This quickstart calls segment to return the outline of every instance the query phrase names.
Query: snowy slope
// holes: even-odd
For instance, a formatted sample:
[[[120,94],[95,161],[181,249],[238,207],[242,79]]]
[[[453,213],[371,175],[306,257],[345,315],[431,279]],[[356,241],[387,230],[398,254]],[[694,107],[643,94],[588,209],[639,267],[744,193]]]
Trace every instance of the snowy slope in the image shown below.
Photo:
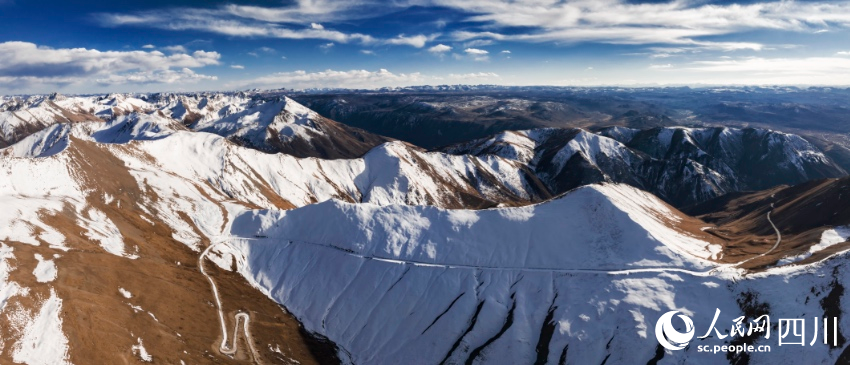
[[[665,209],[655,198],[620,184],[584,187],[554,201],[535,206],[477,211],[448,211],[423,207],[351,205],[339,202],[328,202],[286,212],[258,211],[242,213],[232,224],[231,254],[239,260],[241,274],[297,316],[307,328],[327,336],[341,347],[341,355],[352,363],[564,363],[646,363],[653,359],[671,363],[719,364],[730,361],[724,355],[698,353],[695,344],[728,345],[733,339],[696,341],[684,351],[666,351],[658,345],[653,332],[656,321],[667,311],[678,310],[694,319],[699,336],[707,330],[716,308],[722,311],[718,327],[727,332],[736,316],[757,314],[767,306],[774,322],[780,317],[823,317],[828,307],[824,298],[834,295],[836,280],[846,280],[849,267],[840,258],[806,268],[782,269],[744,277],[733,271],[709,272],[709,244],[676,231],[653,217]],[[842,351],[819,343],[811,347],[778,347],[775,332],[770,339],[755,338],[752,343],[772,345],[771,354],[749,354],[749,364],[773,364],[780,358],[789,363],[833,363]],[[839,325],[845,329],[850,324],[842,317]]]
[[[421,208],[406,206],[380,206],[330,201],[291,211],[269,212],[272,217],[258,216],[254,224],[243,223],[244,216],[234,223],[235,235],[246,237],[262,235],[285,240],[302,241],[324,244],[360,255],[433,264],[484,267],[540,269],[544,268],[611,269],[633,267],[671,267],[701,268],[707,265],[692,257],[708,258],[710,254],[707,243],[671,228],[665,220],[675,215],[665,205],[649,194],[624,185],[600,185],[580,188],[554,201],[533,206],[477,211],[460,210],[446,211],[435,208]],[[332,230],[327,228],[326,220],[335,222]],[[245,230],[244,224],[258,231]],[[278,222],[271,227],[267,222]]]
[[[216,135],[184,131],[182,125],[156,115],[130,114],[107,123],[99,122],[56,125],[30,136],[12,147],[0,150],[1,179],[0,192],[8,197],[23,196],[42,197],[49,193],[53,201],[74,201],[79,213],[86,209],[87,191],[94,189],[79,177],[80,158],[94,158],[81,156],[79,148],[93,146],[96,152],[119,160],[138,183],[157,195],[139,197],[141,204],[172,219],[166,219],[184,243],[194,247],[201,238],[177,216],[180,211],[195,218],[202,232],[215,235],[223,217],[210,220],[205,214],[218,211],[218,201],[234,200],[265,208],[291,208],[334,198],[348,201],[381,204],[435,205],[443,207],[511,205],[524,204],[543,199],[511,161],[495,158],[484,159],[423,152],[402,143],[390,143],[374,150],[361,159],[340,160],[302,159],[282,154],[272,155],[237,146]],[[10,216],[3,223],[30,221],[25,216],[18,218]],[[59,207],[47,206],[48,211],[59,211]],[[39,209],[35,206],[27,209],[35,212]]]

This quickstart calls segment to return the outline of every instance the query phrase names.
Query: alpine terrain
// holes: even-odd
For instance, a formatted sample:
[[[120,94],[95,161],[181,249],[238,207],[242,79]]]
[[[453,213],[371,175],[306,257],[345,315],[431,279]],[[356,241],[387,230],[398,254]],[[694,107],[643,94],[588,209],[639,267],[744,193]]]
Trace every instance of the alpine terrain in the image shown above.
[[[483,108],[496,119],[512,120],[529,108],[539,109],[533,120],[516,128],[478,130],[462,139],[433,132],[421,146],[400,132],[390,138],[329,119],[352,114],[390,124],[404,114],[391,102],[382,109],[331,105],[335,98],[312,97],[322,115],[278,91],[251,92],[9,96],[0,98],[0,336],[0,363],[34,364],[472,364],[499,363],[572,364],[702,364],[849,363],[850,305],[843,286],[850,280],[850,179],[840,147],[789,129],[754,126],[675,125],[673,118],[647,116],[669,110],[632,101],[605,110],[620,117],[602,118],[587,105],[570,109],[556,102],[529,104],[512,97],[466,98],[466,110],[432,100],[412,105],[436,116],[456,112],[470,118]],[[689,345],[673,350],[659,342],[657,322],[672,310],[691,319]],[[779,345],[779,318],[806,318],[806,346]],[[769,335],[734,333],[736,317],[745,325],[767,313]],[[770,346],[770,352],[705,352],[703,347],[746,345]],[[581,125],[546,125],[545,120],[583,116]],[[811,343],[813,323],[824,324]]]

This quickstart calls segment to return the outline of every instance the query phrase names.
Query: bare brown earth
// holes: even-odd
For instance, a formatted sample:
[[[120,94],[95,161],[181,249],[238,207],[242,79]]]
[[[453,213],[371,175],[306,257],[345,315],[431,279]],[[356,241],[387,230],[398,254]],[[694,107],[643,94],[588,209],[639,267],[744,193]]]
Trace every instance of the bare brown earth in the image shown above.
[[[725,241],[723,262],[732,263],[741,261],[768,251],[776,243],[776,234],[766,218],[768,212],[772,211],[771,219],[782,234],[782,240],[778,248],[769,254],[749,262],[742,267],[750,269],[761,269],[771,266],[783,257],[792,256],[805,252],[814,244],[819,243],[822,232],[832,227],[850,224],[850,178],[811,181],[791,187],[783,186],[759,192],[732,194],[718,198],[692,208],[687,212],[718,227],[706,231],[715,235]],[[804,264],[818,261],[835,253],[850,250],[850,241],[830,247],[798,263]]]
[[[318,359],[334,359],[334,346],[319,343],[303,330],[296,319],[237,274],[220,269],[210,263],[205,266],[218,285],[229,328],[228,333],[233,334],[235,312],[242,311],[251,314],[251,334],[262,359],[252,359],[244,338],[240,333],[238,351],[233,358],[219,354],[221,332],[213,297],[208,281],[198,270],[197,259],[200,253],[173,239],[171,229],[156,217],[145,214],[139,206],[142,196],[157,199],[152,190],[143,191],[120,160],[96,144],[74,139],[67,152],[73,156],[75,174],[96,193],[89,196],[88,205],[105,213],[121,231],[127,252],[138,255],[138,259],[130,259],[110,254],[83,235],[84,229],[77,225],[77,213],[69,206],[62,213],[42,216],[44,222],[66,235],[66,244],[72,249],[54,261],[59,272],[57,280],[49,284],[36,283],[31,271],[37,263],[32,254],[40,253],[49,259],[56,252],[45,244],[33,246],[15,242],[3,242],[13,247],[18,269],[10,273],[10,280],[30,288],[30,295],[13,297],[7,305],[33,314],[48,295],[52,286],[62,300],[62,326],[69,343],[70,361],[76,364],[129,364],[142,362],[131,350],[140,338],[156,364],[196,364],[287,363],[316,364]],[[2,351],[0,363],[12,363],[12,351]],[[119,287],[131,292],[133,297],[126,299],[119,291]],[[102,197],[105,192],[115,199],[107,204]],[[291,208],[291,204],[278,198],[281,208]],[[21,334],[2,333],[5,340]],[[114,144],[112,148],[133,148]],[[5,343],[3,347],[10,349],[13,343]],[[144,214],[153,224],[141,219]]]

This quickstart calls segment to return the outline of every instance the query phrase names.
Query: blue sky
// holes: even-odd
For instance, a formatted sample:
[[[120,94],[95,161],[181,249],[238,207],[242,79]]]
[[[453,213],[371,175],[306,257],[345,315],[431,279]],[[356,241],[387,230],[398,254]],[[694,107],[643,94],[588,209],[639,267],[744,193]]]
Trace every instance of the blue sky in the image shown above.
[[[367,0],[149,1],[137,2],[0,0],[0,89],[2,93],[229,90],[253,88],[374,87],[436,84],[485,84],[591,86],[604,85],[680,85],[723,84],[850,85],[850,1],[710,1],[706,0],[646,1],[610,0]]]

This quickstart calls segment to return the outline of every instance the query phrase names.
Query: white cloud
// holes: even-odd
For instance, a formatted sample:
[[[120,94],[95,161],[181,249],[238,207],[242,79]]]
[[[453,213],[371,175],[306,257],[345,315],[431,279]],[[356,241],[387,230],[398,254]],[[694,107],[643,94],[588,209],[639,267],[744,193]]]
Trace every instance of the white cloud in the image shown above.
[[[453,47],[442,44],[439,44],[428,48],[428,52],[435,53],[444,53],[449,51],[453,49],[451,48]]]
[[[671,64],[653,64],[648,67],[651,69],[669,69],[673,67],[673,65]]]
[[[169,52],[178,53],[187,53],[187,49],[184,46],[180,45],[176,45],[174,46],[170,46],[162,47],[162,49]]]
[[[486,39],[537,42],[600,42],[626,44],[675,44],[722,50],[763,49],[763,45],[751,42],[701,42],[702,37],[734,34],[756,29],[766,29],[807,32],[832,24],[850,26],[850,1],[766,1],[743,4],[707,4],[703,1],[673,1],[636,4],[622,0],[577,0],[569,1],[541,0],[530,3],[505,0],[435,0],[440,4],[473,14],[465,20],[488,24],[479,31],[460,31],[453,33],[456,40]],[[532,30],[521,33],[505,34],[497,31],[507,27],[522,27]]]
[[[473,60],[481,62],[489,61],[489,55],[488,57],[489,52],[485,50],[473,48],[467,48],[463,51],[473,59]]]
[[[765,45],[745,40],[738,42],[707,42],[706,38],[767,29],[811,33],[833,28],[850,26],[850,0],[826,1],[765,0],[726,4],[700,0],[678,0],[643,2],[623,0],[402,0],[387,1],[371,0],[345,1],[321,0],[295,0],[284,6],[273,7],[230,5],[212,9],[190,8],[122,14],[100,14],[101,21],[110,26],[131,25],[176,30],[197,30],[234,36],[303,39],[322,39],[339,43],[358,42],[365,44],[401,44],[424,48],[423,35],[379,40],[367,34],[347,33],[327,29],[321,23],[340,23],[352,20],[374,18],[414,6],[435,6],[455,9],[466,16],[460,19],[465,29],[452,33],[455,40],[468,43],[465,48],[483,47],[497,41],[548,42],[597,42],[623,44],[667,44],[719,50],[764,49]]]
[[[395,74],[383,68],[378,71],[357,70],[345,71],[328,70],[319,72],[307,72],[302,70],[298,71],[277,73],[247,81],[240,81],[229,85],[235,88],[283,88],[294,88],[298,89],[305,88],[373,88],[387,86],[404,86],[424,83],[428,79],[419,73],[403,74],[405,73]]]
[[[470,41],[466,42],[463,44],[463,48],[473,48],[489,46],[495,44],[496,42],[492,40],[488,39],[477,39]]]
[[[246,22],[241,20],[222,18],[220,13],[212,10],[190,9],[179,9],[168,11],[156,11],[133,14],[100,14],[98,18],[101,23],[106,26],[137,26],[178,31],[201,31],[237,37],[257,37],[291,39],[319,39],[330,40],[343,43],[357,41],[365,43],[372,43],[377,42],[372,36],[356,33],[350,34],[332,30],[311,28],[297,29],[287,28],[272,24],[264,23]]]
[[[499,53],[503,54],[511,54],[511,51],[509,50],[504,50]]]
[[[386,14],[394,11],[401,7],[405,7],[412,4],[404,1],[392,2],[369,0],[349,1],[327,0],[298,0],[291,2],[289,6],[275,7],[229,5],[223,8],[223,12],[230,15],[266,22],[298,24],[316,24],[324,22],[333,22],[357,19],[365,19]]]
[[[374,51],[370,50],[360,50],[360,54],[361,53],[365,55],[376,55],[376,53]]]
[[[195,81],[212,77],[196,74],[190,69],[219,64],[220,55],[216,52],[195,51],[191,54],[177,54],[167,55],[159,51],[103,51],[82,48],[64,49],[56,49],[38,46],[32,43],[22,42],[0,42],[0,76],[17,83],[33,83],[72,84],[94,79],[101,83],[152,83],[159,82],[168,83],[180,81]]]
[[[331,42],[329,43],[323,44],[318,47],[322,49],[324,50],[328,50],[335,46],[335,44]]]
[[[217,80],[217,77],[198,74],[187,68],[179,70],[164,69],[148,71],[144,71],[121,74],[113,74],[106,77],[96,79],[97,83],[104,85],[131,84],[151,84],[155,83],[159,84],[164,83],[166,84],[195,82],[203,80]]]
[[[235,65],[231,65],[230,68],[235,69],[244,69],[246,68],[242,65],[238,65],[234,64]]]
[[[298,71],[277,73],[250,80],[231,83],[228,87],[237,88],[293,88],[297,89],[316,88],[357,88],[370,89],[382,87],[392,87],[431,84],[431,85],[442,84],[447,82],[458,83],[467,83],[494,82],[502,79],[498,74],[491,72],[478,72],[459,74],[450,74],[441,76],[425,75],[418,72],[410,73],[394,73],[384,69],[376,71],[360,70],[340,71],[330,70],[315,72]]]
[[[152,49],[157,48],[153,45],[151,44],[147,44],[141,47],[144,49]]]
[[[706,61],[694,62],[694,66],[688,69],[693,70],[716,72],[745,72],[757,74],[770,74],[775,75],[779,74],[798,75],[810,74],[839,73],[847,74],[850,70],[850,59],[846,58],[832,57],[788,58],[766,58],[752,57],[736,60]]]
[[[479,72],[477,73],[455,74],[449,74],[447,78],[459,81],[472,81],[493,80],[500,79],[500,76],[498,74],[490,72]]]
[[[838,56],[850,56],[850,51],[840,51],[835,54]]]
[[[396,45],[406,45],[411,46],[416,48],[420,48],[424,47],[426,43],[436,38],[438,34],[428,36],[422,35],[410,36],[400,35],[394,38],[387,39],[379,42],[383,44]]]
[[[749,57],[736,59],[722,59],[714,61],[702,61],[694,62],[683,68],[678,67],[688,79],[697,82],[709,84],[771,84],[794,85],[850,85],[850,58],[838,57],[780,58]],[[704,76],[704,79],[698,79],[697,76]]]
[[[236,37],[279,38],[284,39],[317,39],[343,43],[355,42],[368,45],[380,44],[393,45],[406,45],[420,48],[439,35],[400,35],[394,38],[380,39],[361,33],[347,33],[329,29],[318,23],[305,22],[310,26],[305,28],[287,27],[266,21],[259,22],[254,20],[262,20],[263,16],[254,11],[268,8],[248,7],[240,7],[235,5],[220,9],[196,9],[192,8],[174,9],[167,11],[151,11],[128,14],[98,14],[98,19],[102,25],[111,27],[124,26],[134,26],[179,31],[202,31]],[[305,24],[300,19],[294,23]],[[244,16],[234,17],[234,15],[243,14]],[[236,11],[230,11],[235,9],[243,9]],[[253,14],[258,16],[248,16]]]
[[[488,51],[480,49],[472,48],[466,48],[464,51],[465,53],[475,55],[485,55],[489,53]]]
[[[257,49],[257,51],[265,53],[269,53],[271,54],[276,53],[276,50],[272,48],[263,46]]]

